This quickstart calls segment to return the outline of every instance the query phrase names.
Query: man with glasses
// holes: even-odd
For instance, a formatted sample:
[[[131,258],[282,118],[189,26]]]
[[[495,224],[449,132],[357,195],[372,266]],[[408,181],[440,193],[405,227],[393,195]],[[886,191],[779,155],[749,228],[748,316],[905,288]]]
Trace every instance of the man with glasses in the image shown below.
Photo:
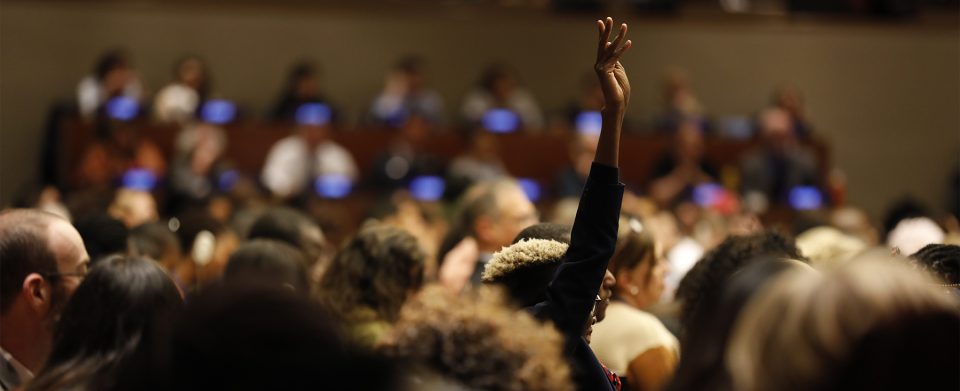
[[[62,309],[87,272],[87,266],[90,260],[79,233],[67,220],[52,214],[33,209],[16,209],[0,213],[0,354],[0,389],[7,390],[19,387],[32,379],[45,363],[51,344],[53,326]]]

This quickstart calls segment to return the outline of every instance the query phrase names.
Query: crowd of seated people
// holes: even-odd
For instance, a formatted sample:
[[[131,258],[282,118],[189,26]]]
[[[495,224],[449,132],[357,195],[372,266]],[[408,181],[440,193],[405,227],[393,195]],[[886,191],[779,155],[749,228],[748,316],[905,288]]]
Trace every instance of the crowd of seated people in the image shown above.
[[[345,148],[332,141],[335,111],[321,92],[318,69],[308,64],[295,67],[272,118],[295,123],[290,134],[274,145],[258,182],[237,174],[226,155],[227,131],[216,122],[191,120],[209,94],[209,73],[196,57],[177,63],[175,80],[155,103],[179,129],[169,169],[138,163],[143,141],[124,131],[124,121],[112,120],[103,149],[122,159],[92,192],[108,195],[106,202],[75,203],[51,186],[34,186],[0,217],[0,390],[107,390],[325,388],[379,390],[739,390],[956,389],[960,387],[960,230],[957,218],[906,198],[892,207],[880,227],[853,205],[822,203],[799,214],[793,227],[766,224],[754,204],[798,197],[790,187],[816,186],[795,129],[807,125],[798,92],[785,86],[761,116],[762,138],[732,185],[703,151],[706,118],[684,76],[675,76],[671,86],[674,144],[653,168],[654,190],[636,193],[625,184],[621,134],[632,90],[620,57],[631,47],[626,25],[615,26],[610,18],[600,21],[593,102],[583,102],[601,116],[597,128],[573,137],[566,197],[551,210],[538,203],[529,183],[509,175],[498,157],[499,142],[478,118],[470,129],[470,148],[453,162],[445,185],[441,163],[424,148],[444,119],[441,98],[425,85],[425,64],[418,58],[405,59],[390,73],[385,90],[366,114],[371,121],[395,128],[388,146],[372,167],[377,198],[367,203],[344,189],[363,174]],[[515,104],[518,111],[536,107],[509,72],[500,67],[488,75],[469,106]],[[102,64],[89,82],[103,94],[120,94],[136,77],[122,52]],[[350,226],[344,217],[355,202],[367,207],[361,224]],[[172,193],[152,190],[166,182]],[[520,117],[529,128],[539,119]]]

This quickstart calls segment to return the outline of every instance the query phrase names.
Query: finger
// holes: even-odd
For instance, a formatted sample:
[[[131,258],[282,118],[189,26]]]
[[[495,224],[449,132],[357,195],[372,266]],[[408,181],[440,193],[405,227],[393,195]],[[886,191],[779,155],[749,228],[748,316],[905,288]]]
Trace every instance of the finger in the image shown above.
[[[611,57],[612,61],[619,61],[620,57],[632,46],[632,41],[628,40],[627,40],[621,48],[614,53]]]
[[[618,35],[614,38],[613,45],[614,51],[618,48],[625,37],[626,32],[627,30],[627,26],[626,24],[622,24],[619,31]]]
[[[599,35],[598,50],[597,54],[598,62],[602,54],[605,49],[604,45],[606,42],[603,36],[606,29],[603,21],[599,20],[598,21]]]
[[[611,33],[612,27],[612,18],[608,17],[606,20],[605,24],[605,28],[602,34],[601,35],[601,42],[605,42],[604,43],[609,41],[609,37]]]

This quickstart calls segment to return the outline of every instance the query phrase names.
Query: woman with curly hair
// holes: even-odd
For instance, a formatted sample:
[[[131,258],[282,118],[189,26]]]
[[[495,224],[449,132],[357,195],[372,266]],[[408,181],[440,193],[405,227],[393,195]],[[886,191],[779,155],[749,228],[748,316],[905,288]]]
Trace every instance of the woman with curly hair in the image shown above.
[[[439,377],[443,382],[452,383],[471,390],[506,391],[522,390],[529,391],[573,391],[573,386],[570,379],[570,370],[561,354],[562,337],[550,324],[542,324],[523,311],[515,312],[501,289],[483,285],[479,290],[459,296],[452,296],[440,287],[435,286],[425,289],[404,308],[397,323],[376,348],[378,352],[403,361],[417,378]]]
[[[378,224],[364,227],[341,248],[321,280],[319,287],[319,300],[344,320],[347,332],[358,345],[372,347],[398,318],[401,307],[408,297],[417,292],[422,285],[425,254],[415,238],[406,232],[396,228]]]

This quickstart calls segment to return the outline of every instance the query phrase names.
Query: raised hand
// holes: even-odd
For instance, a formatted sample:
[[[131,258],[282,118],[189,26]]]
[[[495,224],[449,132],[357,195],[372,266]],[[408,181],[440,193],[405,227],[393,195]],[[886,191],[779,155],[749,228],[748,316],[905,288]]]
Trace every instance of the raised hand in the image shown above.
[[[627,24],[622,24],[613,42],[609,42],[609,37],[613,27],[613,19],[608,17],[605,21],[598,21],[599,39],[595,69],[598,75],[605,100],[605,110],[615,110],[622,115],[629,101],[630,95],[630,85],[624,68],[618,61],[631,45],[631,41],[628,40],[620,47],[627,31]]]

